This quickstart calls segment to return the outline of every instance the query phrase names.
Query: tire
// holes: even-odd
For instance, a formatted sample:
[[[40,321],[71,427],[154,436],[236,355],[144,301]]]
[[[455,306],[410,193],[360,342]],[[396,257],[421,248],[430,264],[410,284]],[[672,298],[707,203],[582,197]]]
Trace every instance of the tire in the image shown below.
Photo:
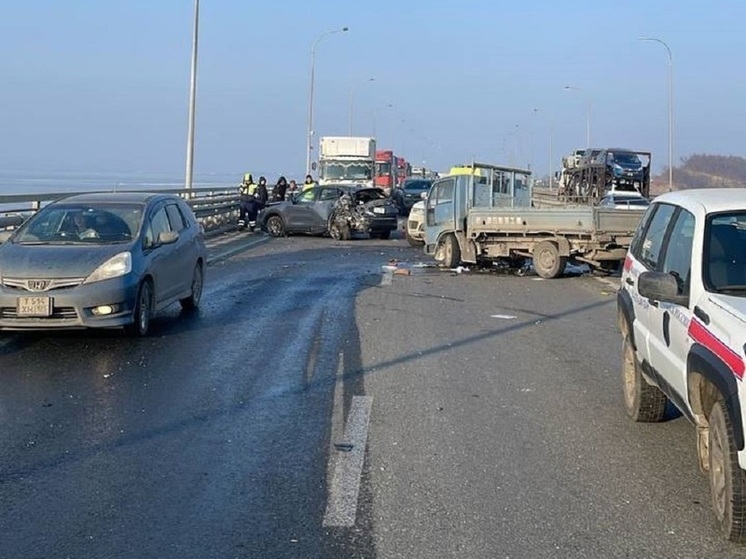
[[[723,400],[719,399],[713,406],[709,416],[709,470],[708,474],[713,508],[717,520],[724,535],[730,541],[742,543],[746,540],[746,472],[739,467],[732,420]]]
[[[453,268],[459,265],[461,261],[460,247],[454,234],[448,234],[444,239],[444,257],[443,264],[449,268]]]
[[[188,297],[180,300],[180,304],[184,310],[192,310],[198,308],[202,295],[204,283],[204,271],[201,263],[197,263],[194,270],[191,288],[191,295]]]
[[[269,235],[273,237],[280,237],[285,236],[286,232],[285,225],[282,218],[277,215],[272,215],[267,219],[266,224],[266,228]]]
[[[124,328],[127,335],[133,337],[145,337],[148,333],[153,310],[153,297],[152,286],[148,281],[144,281],[139,288],[133,316],[133,322]]]
[[[622,354],[622,377],[625,407],[628,417],[637,422],[661,422],[665,417],[667,399],[666,395],[658,388],[647,383],[640,372],[640,366],[628,335],[623,337]]]
[[[562,275],[565,269],[567,261],[566,257],[560,256],[558,247],[553,241],[542,241],[537,244],[532,253],[534,268],[539,276],[545,279],[553,279]]]
[[[417,239],[416,239],[410,235],[408,231],[406,231],[405,234],[406,239],[409,245],[415,247],[420,247],[425,244],[424,243],[424,242]]]
[[[338,240],[345,241],[351,239],[351,234],[349,226],[346,224],[340,224],[333,220],[329,227],[329,231],[330,235],[333,239]]]

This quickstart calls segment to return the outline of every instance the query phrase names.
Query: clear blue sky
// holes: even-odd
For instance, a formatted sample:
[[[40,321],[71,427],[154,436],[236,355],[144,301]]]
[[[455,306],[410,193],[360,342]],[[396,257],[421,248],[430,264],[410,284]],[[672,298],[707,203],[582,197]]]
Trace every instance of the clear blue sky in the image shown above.
[[[656,170],[667,163],[667,55],[662,45],[636,40],[640,36],[655,36],[668,42],[674,57],[675,160],[693,153],[744,155],[746,112],[744,70],[746,3],[741,0],[698,2],[678,0],[573,1],[379,0],[374,2],[277,0],[268,3],[239,0],[201,0],[195,166],[196,173],[262,172],[272,179],[279,173],[298,177],[304,170],[311,43],[324,31],[348,25],[351,31],[326,37],[318,46],[316,61],[316,135],[347,135],[351,90],[357,88],[354,110],[355,134],[371,135],[375,125],[380,148],[392,147],[412,161],[438,169],[473,159],[524,166],[531,160],[539,174],[548,170],[550,126],[553,122],[555,169],[562,154],[586,144],[586,105],[591,104],[591,143],[598,146],[622,146],[652,151]],[[147,172],[184,174],[193,0],[4,0],[0,22],[0,169]],[[582,91],[565,91],[564,85],[578,86]]]

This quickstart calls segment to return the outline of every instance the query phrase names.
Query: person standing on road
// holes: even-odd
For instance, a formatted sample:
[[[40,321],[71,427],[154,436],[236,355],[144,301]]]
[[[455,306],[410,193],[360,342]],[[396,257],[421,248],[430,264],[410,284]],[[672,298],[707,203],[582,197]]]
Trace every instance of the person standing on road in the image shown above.
[[[315,182],[313,178],[310,174],[307,174],[305,180],[302,191],[303,190],[304,191],[315,186]]]
[[[256,190],[256,197],[258,204],[257,213],[266,206],[269,197],[268,190],[266,184],[266,178],[263,176],[261,176],[258,184]],[[256,214],[253,218],[256,219]]]
[[[257,202],[255,197],[257,185],[254,181],[251,173],[245,173],[242,181],[239,187],[240,199],[240,212],[238,224],[239,228],[244,228],[247,224],[251,225],[251,215],[254,215],[254,222],[256,218],[256,206]]]
[[[279,202],[286,200],[287,182],[285,176],[280,176],[276,184],[273,189],[273,197],[274,201]]]
[[[298,192],[298,187],[296,182],[294,179],[290,179],[288,189],[286,193],[286,199],[291,199],[293,195],[297,192]]]

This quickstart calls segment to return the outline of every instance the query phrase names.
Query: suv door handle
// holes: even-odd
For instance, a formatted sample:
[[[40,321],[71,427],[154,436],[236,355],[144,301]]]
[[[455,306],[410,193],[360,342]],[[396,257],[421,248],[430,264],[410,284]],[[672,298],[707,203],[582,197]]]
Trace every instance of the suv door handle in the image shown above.
[[[626,283],[631,286],[634,286],[634,281],[631,277],[627,277],[625,280]]]

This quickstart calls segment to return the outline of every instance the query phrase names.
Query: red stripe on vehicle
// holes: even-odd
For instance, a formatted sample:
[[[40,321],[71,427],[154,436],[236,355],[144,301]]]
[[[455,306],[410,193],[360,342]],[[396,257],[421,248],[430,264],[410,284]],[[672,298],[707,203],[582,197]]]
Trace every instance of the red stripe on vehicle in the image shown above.
[[[625,272],[629,272],[629,271],[633,266],[633,261],[631,257],[632,256],[627,255],[625,259],[623,267]]]
[[[742,358],[734,351],[724,343],[705,327],[702,323],[695,319],[691,319],[689,327],[688,334],[695,342],[699,343],[710,350],[728,366],[739,380],[743,380],[744,372],[746,367]]]

